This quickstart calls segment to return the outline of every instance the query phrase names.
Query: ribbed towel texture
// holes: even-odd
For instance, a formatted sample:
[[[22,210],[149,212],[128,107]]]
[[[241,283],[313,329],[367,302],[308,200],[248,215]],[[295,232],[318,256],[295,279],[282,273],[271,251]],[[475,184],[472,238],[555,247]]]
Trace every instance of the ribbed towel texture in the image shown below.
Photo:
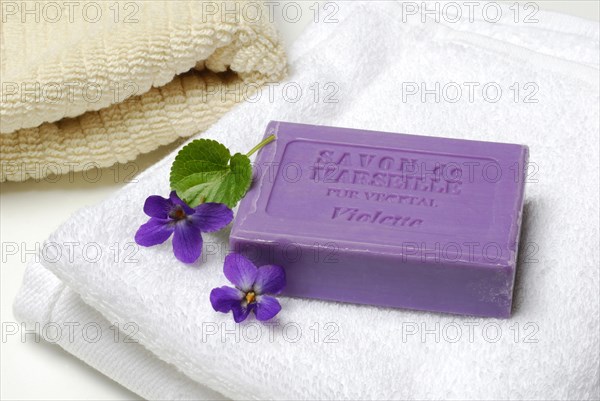
[[[99,205],[80,210],[48,239],[51,245],[40,263],[57,278],[42,280],[42,266],[31,265],[14,310],[26,322],[78,319],[83,309],[87,320],[97,311],[107,322],[136,323],[139,355],[158,371],[167,363],[183,376],[172,376],[161,387],[150,386],[126,363],[116,366],[97,357],[101,352],[128,361],[133,355],[118,350],[124,344],[80,342],[60,345],[146,398],[167,399],[175,395],[183,377],[204,386],[200,389],[184,386],[203,398],[207,387],[232,399],[594,399],[599,397],[599,207],[599,142],[598,25],[578,19],[539,11],[536,24],[515,24],[508,8],[500,22],[421,23],[420,16],[402,22],[402,3],[373,1],[367,4],[341,3],[335,24],[313,24],[290,51],[292,74],[287,83],[305,90],[299,98],[263,95],[259,102],[242,104],[209,129],[204,136],[220,141],[236,152],[245,152],[260,140],[270,119],[436,136],[528,144],[531,155],[516,285],[513,317],[506,321],[281,297],[282,311],[270,326],[250,320],[237,327],[230,316],[214,312],[209,302],[210,289],[228,283],[221,270],[228,243],[228,231],[205,235],[204,260],[188,267],[174,259],[170,243],[115,257],[115,244],[123,250],[146,218],[141,209],[147,195],[169,193],[168,175],[174,153],[142,174],[138,180]],[[461,87],[466,82],[475,88],[472,98],[466,88],[458,100],[454,91],[436,96],[408,95],[423,84],[429,89],[455,82]],[[99,256],[57,250],[70,242],[95,244]],[[60,293],[45,302],[34,297],[59,281],[65,284]],[[486,99],[481,90],[487,83],[490,89]],[[503,89],[498,99],[490,87]],[[519,95],[509,88],[519,83]],[[315,87],[321,88],[321,97],[315,98]]]
[[[2,162],[0,181],[20,181],[58,173],[110,166],[116,162],[125,162],[181,137],[188,137],[206,129],[235,104],[250,96],[260,85],[281,80],[286,72],[286,60],[280,41],[265,9],[259,10],[260,2],[244,1],[231,2],[197,1],[83,2],[57,10],[55,2],[15,2],[3,8],[1,59],[0,155]]]

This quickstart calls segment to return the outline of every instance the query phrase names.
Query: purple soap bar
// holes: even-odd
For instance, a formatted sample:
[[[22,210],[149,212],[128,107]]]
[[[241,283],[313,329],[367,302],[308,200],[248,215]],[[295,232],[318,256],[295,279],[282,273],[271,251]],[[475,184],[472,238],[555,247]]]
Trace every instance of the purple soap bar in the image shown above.
[[[270,122],[265,136],[274,134],[278,138],[260,151],[255,162],[255,176],[252,187],[240,204],[230,238],[232,249],[245,254],[259,265],[274,263],[284,267],[288,277],[284,295],[481,316],[508,317],[511,312],[519,236],[524,198],[524,187],[528,148],[520,145],[449,139],[280,122]]]

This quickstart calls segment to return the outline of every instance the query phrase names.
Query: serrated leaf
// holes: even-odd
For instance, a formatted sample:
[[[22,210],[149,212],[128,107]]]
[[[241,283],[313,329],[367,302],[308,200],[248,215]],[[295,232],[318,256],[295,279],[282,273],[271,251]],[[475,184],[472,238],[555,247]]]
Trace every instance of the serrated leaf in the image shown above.
[[[176,157],[171,167],[170,182],[171,186],[184,201],[193,207],[204,201],[211,202],[223,203],[233,208],[245,194],[250,186],[252,175],[252,171],[249,158],[245,155],[238,153],[232,157],[228,149],[223,145],[213,140],[205,139],[200,139],[193,141],[182,149]]]

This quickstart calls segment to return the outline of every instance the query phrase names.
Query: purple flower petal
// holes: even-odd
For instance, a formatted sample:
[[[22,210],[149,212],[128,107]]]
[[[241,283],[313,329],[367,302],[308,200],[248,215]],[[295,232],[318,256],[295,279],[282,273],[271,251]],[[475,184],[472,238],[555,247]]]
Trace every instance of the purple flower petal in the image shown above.
[[[281,306],[276,298],[270,296],[266,296],[258,296],[257,298],[255,310],[256,318],[261,321],[269,320],[275,316],[281,310]]]
[[[241,303],[236,304],[232,305],[232,309],[234,320],[237,324],[243,321],[247,318],[250,313],[251,310],[255,308],[255,304],[250,304],[246,305],[246,306]]]
[[[204,232],[210,232],[219,230],[228,225],[233,220],[233,211],[224,204],[218,203],[205,203],[195,207],[195,212],[192,218],[197,226]]]
[[[257,268],[252,262],[242,255],[237,253],[233,253],[226,256],[224,263],[224,273],[228,280],[241,290],[247,292],[251,290],[257,275]]]
[[[215,311],[226,313],[232,310],[233,305],[239,305],[244,297],[244,293],[236,288],[225,286],[222,287],[213,289],[210,294],[210,301]]]
[[[257,276],[254,285],[254,289],[257,294],[278,294],[285,288],[286,282],[285,270],[281,267],[276,265],[266,265],[258,268]]]
[[[152,195],[147,198],[145,202],[143,210],[149,216],[163,219],[167,219],[169,211],[173,208],[173,204],[170,200],[157,195]]]
[[[161,219],[153,217],[139,228],[135,235],[135,240],[138,245],[148,247],[163,243],[170,237],[174,230],[174,228],[168,219]]]
[[[169,198],[170,200],[173,204],[182,206],[183,209],[186,215],[190,216],[194,213],[194,209],[193,209],[182,200],[180,199],[176,193],[176,191],[172,191],[170,194]]]
[[[203,242],[200,230],[195,225],[188,221],[183,221],[175,225],[175,231],[173,239],[173,247],[174,253],[177,259],[185,263],[193,263],[200,257],[202,249],[202,244]]]

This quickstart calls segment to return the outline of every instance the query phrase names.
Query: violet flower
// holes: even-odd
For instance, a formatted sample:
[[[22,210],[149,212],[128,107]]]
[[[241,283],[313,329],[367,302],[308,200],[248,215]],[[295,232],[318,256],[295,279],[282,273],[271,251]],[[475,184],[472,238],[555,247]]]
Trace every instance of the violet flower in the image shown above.
[[[235,285],[235,288],[225,286],[213,289],[210,295],[210,301],[215,311],[226,313],[232,311],[235,322],[239,323],[245,320],[253,310],[257,319],[263,321],[271,319],[281,310],[281,306],[276,298],[265,294],[278,294],[283,290],[286,284],[285,272],[282,267],[275,265],[265,265],[258,268],[247,258],[239,254],[230,254],[225,258],[224,273],[228,280]]]
[[[163,243],[173,234],[173,250],[176,258],[185,263],[193,263],[201,256],[203,242],[201,232],[210,232],[219,230],[229,224],[233,218],[233,212],[226,205],[218,203],[203,203],[193,209],[177,196],[176,192],[172,191],[168,199],[155,195],[147,198],[144,205],[144,212],[150,217],[149,221],[140,227],[135,236],[136,244],[147,247]]]

